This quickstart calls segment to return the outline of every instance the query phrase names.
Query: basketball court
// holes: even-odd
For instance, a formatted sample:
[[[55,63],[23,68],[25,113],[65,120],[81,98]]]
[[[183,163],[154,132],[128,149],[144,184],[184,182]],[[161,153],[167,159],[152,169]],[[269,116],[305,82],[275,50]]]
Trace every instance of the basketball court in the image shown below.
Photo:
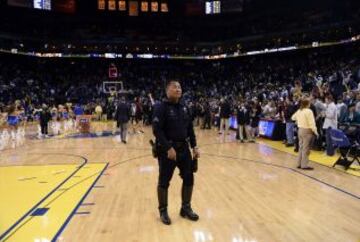
[[[170,226],[165,226],[160,222],[157,207],[156,189],[158,172],[157,162],[152,156],[148,142],[152,137],[151,129],[145,129],[145,134],[130,135],[127,145],[121,144],[114,135],[103,133],[112,127],[111,123],[94,123],[91,136],[65,135],[43,140],[27,139],[24,145],[15,149],[8,149],[1,151],[0,162],[0,241],[178,241],[219,241],[240,242],[271,241],[360,241],[360,177],[312,161],[313,171],[296,170],[296,155],[279,149],[264,140],[260,140],[256,143],[238,143],[235,139],[235,132],[228,136],[219,136],[215,130],[196,130],[202,155],[199,161],[199,170],[196,174],[193,201],[193,209],[200,214],[200,220],[194,223],[179,217],[181,180],[179,176],[175,175],[169,189],[169,213],[174,223]]]
[[[227,0],[0,0],[0,242],[360,242],[360,0],[307,1]],[[160,180],[158,160],[152,156],[153,124],[157,138],[156,143],[161,166]],[[184,184],[177,169],[172,177],[174,165],[180,166]],[[192,158],[189,153],[188,140],[193,148]],[[191,124],[192,120],[195,127],[196,145]],[[301,152],[300,163],[294,146]]]

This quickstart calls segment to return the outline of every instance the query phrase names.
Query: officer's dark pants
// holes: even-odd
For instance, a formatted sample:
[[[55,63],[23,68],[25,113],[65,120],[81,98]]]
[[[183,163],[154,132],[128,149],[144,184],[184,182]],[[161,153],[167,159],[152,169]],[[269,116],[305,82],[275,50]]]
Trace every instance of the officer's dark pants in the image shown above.
[[[204,116],[204,120],[203,127],[201,128],[206,129],[211,129],[211,117],[210,115],[206,115]]]
[[[41,128],[41,132],[43,135],[47,135],[48,133],[48,123],[46,122],[44,123],[40,123]]]
[[[161,152],[158,159],[159,165],[158,193],[159,207],[159,211],[167,209],[168,201],[168,188],[170,184],[170,181],[173,175],[175,168],[178,167],[180,171],[180,176],[183,180],[182,191],[182,205],[190,205],[191,202],[192,190],[194,182],[194,177],[192,167],[192,159],[190,150],[188,146],[185,146],[180,148],[176,148],[177,161],[169,160],[167,157],[167,152]]]

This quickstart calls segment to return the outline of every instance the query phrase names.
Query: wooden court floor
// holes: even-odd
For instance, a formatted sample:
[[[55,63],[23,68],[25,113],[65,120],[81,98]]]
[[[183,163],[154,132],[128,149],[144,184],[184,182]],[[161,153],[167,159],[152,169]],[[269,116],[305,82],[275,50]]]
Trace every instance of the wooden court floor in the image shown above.
[[[130,135],[128,145],[120,144],[115,136],[86,138],[72,137],[64,137],[41,140],[27,140],[25,145],[16,149],[0,151],[0,241],[34,241],[38,242],[49,241],[93,242],[106,241],[135,242],[202,242],[209,241],[232,242],[271,242],[280,241],[329,242],[333,241],[346,242],[360,242],[360,178],[346,173],[317,164],[311,164],[315,171],[304,171],[296,169],[296,157],[274,149],[264,144],[239,143],[235,141],[235,134],[220,137],[215,130],[197,130],[198,141],[202,156],[199,161],[199,170],[195,176],[195,186],[193,198],[193,208],[200,216],[200,220],[194,223],[179,217],[181,178],[175,173],[169,191],[169,214],[173,221],[171,226],[162,225],[158,217],[156,190],[158,170],[157,161],[152,157],[148,142],[152,135],[150,129],[145,129],[145,134]],[[96,132],[100,133],[106,126],[98,126]]]

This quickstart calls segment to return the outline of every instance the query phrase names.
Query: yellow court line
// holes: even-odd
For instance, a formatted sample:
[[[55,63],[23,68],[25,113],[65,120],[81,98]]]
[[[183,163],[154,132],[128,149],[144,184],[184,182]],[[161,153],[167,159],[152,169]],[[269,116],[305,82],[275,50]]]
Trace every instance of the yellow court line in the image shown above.
[[[334,166],[333,165],[339,157],[339,154],[335,154],[334,156],[328,156],[322,151],[311,151],[309,158],[312,161],[316,163],[324,165],[330,167]],[[280,141],[274,141],[265,139],[261,138],[263,139],[259,139],[259,144],[263,144],[280,151],[297,156],[298,154],[294,151],[294,147],[285,147],[285,145]],[[340,170],[345,172],[356,176],[360,176],[360,170],[349,169],[346,171],[342,170]],[[351,168],[359,169],[359,166],[352,164]]]
[[[78,166],[76,163],[72,165],[62,165],[40,166],[14,166],[0,167],[0,192],[1,196],[0,203],[0,235],[4,232],[33,207],[37,203],[51,191],[68,177],[76,170]]]
[[[52,241],[59,231],[63,230],[80,203],[85,197],[92,187],[92,186],[106,166],[106,163],[92,163],[86,165],[76,173],[76,175],[71,178],[66,182],[53,194],[38,206],[38,208],[44,208],[48,209],[44,215],[40,216],[29,216],[22,221],[5,239],[5,241],[12,241],[16,242],[29,241]]]

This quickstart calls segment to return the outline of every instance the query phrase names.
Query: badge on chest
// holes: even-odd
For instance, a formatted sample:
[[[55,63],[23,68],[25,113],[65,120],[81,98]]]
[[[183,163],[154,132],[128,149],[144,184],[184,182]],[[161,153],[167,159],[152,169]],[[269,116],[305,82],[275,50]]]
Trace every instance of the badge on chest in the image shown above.
[[[174,108],[171,107],[168,112],[168,116],[171,117],[176,117],[176,110],[175,112]]]

